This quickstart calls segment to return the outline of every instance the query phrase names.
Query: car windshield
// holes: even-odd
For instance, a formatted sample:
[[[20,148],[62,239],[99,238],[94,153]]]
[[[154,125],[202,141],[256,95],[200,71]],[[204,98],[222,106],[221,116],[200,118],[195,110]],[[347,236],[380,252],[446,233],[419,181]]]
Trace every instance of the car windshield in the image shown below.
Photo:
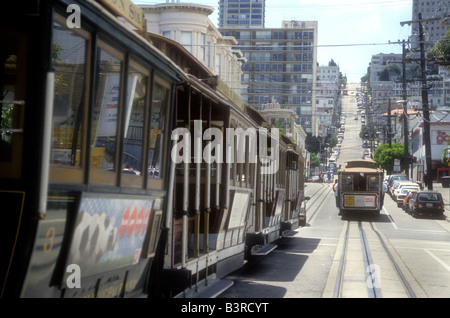
[[[421,193],[420,195],[419,193],[418,199],[421,201],[440,201],[441,199],[441,197],[439,193]]]
[[[394,176],[393,175],[392,180],[397,181],[404,180],[408,180],[408,179],[407,177],[403,175],[398,175],[400,176]]]
[[[406,185],[402,185],[398,187],[403,190],[404,189],[410,189],[408,190],[414,189],[418,189],[419,187],[414,185],[408,184]]]

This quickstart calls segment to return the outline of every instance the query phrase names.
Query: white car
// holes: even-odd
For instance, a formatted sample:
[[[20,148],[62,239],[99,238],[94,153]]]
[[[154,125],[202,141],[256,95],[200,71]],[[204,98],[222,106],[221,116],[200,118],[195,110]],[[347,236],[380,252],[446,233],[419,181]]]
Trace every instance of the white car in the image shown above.
[[[412,184],[412,182],[408,180],[394,180],[391,185],[389,189],[390,194],[393,198],[394,194],[394,191],[397,189],[400,184],[404,184],[409,183],[407,184]]]
[[[401,200],[399,199],[403,189],[407,189],[411,191],[411,190],[420,191],[420,186],[414,183],[401,183],[403,184],[399,184],[399,185],[394,191],[393,198],[397,203],[401,203],[402,200],[406,197],[407,193],[406,194]]]

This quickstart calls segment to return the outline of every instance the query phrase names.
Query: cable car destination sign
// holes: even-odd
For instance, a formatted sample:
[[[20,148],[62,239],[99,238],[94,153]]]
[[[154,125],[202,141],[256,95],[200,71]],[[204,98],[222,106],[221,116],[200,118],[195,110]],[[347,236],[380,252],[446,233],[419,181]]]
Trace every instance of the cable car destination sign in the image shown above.
[[[145,30],[144,29],[144,15],[142,9],[140,8],[129,0],[97,0],[103,4],[111,10],[125,19],[141,31]]]

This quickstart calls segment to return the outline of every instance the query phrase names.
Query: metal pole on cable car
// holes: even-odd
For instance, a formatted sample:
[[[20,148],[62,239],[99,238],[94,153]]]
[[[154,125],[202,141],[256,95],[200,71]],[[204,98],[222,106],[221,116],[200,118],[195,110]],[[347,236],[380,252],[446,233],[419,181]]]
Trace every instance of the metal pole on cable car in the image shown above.
[[[208,237],[209,239],[209,215],[211,211],[210,201],[211,195],[211,152],[206,150],[205,157],[205,165],[206,169],[205,174],[206,179],[205,186],[204,218],[203,249],[203,253],[208,253],[209,249],[208,246],[209,242]],[[209,102],[208,109],[208,118],[207,127],[211,129],[211,102]]]
[[[200,120],[196,120],[194,124],[194,139],[195,137],[194,146],[194,161],[196,164],[196,170],[195,193],[195,204],[194,209],[195,213],[194,240],[194,257],[199,257],[199,247],[200,225],[200,189],[201,177],[202,147],[202,126],[201,115],[200,116]],[[202,97],[200,97],[200,114],[201,114],[202,104]]]
[[[181,258],[182,268],[186,268],[187,251],[188,239],[188,230],[189,196],[189,167],[191,148],[187,147],[189,149],[183,149],[184,172],[183,187],[183,206],[182,229],[182,253]],[[188,133],[184,134],[182,139],[188,138],[189,142],[185,143],[190,146],[190,135],[189,131],[190,125],[190,119],[191,99],[192,89],[193,88],[189,87],[188,102],[188,123],[187,121]]]

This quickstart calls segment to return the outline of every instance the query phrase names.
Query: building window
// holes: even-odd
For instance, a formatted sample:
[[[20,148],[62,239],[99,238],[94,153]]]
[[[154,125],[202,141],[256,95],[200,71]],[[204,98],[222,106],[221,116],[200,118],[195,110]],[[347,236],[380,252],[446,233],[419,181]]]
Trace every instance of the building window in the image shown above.
[[[210,62],[211,56],[211,42],[208,41],[207,43],[206,52],[206,62],[208,69],[211,65],[211,60]]]
[[[181,39],[180,43],[191,53],[192,53],[192,32],[190,31],[181,31]]]
[[[200,34],[200,59],[201,61],[205,61],[206,55],[206,34],[202,34],[204,33]]]
[[[220,76],[221,72],[220,73],[221,69],[221,56],[220,54],[216,54],[215,61],[215,71],[218,76]]]
[[[271,31],[256,31],[255,34],[255,38],[258,39],[270,39],[271,37]]]

